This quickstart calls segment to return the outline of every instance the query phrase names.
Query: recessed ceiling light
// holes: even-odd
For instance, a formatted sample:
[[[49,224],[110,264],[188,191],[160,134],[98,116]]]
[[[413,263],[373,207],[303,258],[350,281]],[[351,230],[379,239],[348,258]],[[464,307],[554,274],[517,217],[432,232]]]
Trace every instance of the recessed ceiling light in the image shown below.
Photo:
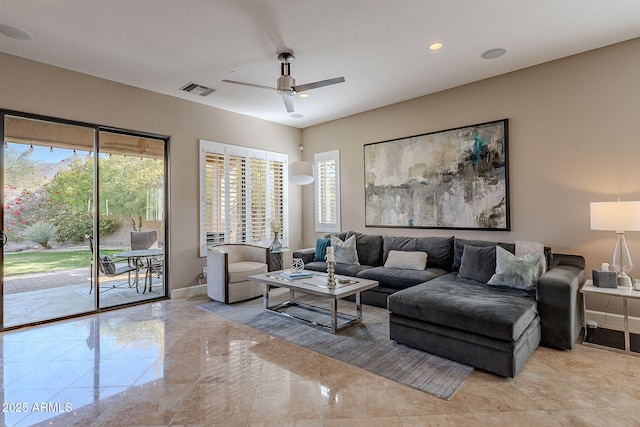
[[[496,48],[485,51],[482,55],[482,58],[487,59],[493,59],[498,58],[502,56],[507,53],[506,49],[502,48]]]
[[[306,98],[310,96],[306,93],[302,93],[298,96],[301,98]]]
[[[291,118],[296,118],[296,119],[305,117],[301,114],[297,113],[293,113],[291,114],[290,115]]]
[[[435,42],[433,43],[428,46],[429,50],[434,51],[440,50],[443,46],[443,44],[439,42]]]
[[[14,39],[21,40],[29,40],[33,39],[33,35],[27,31],[16,27],[5,25],[0,25],[0,33],[4,34],[4,35]]]

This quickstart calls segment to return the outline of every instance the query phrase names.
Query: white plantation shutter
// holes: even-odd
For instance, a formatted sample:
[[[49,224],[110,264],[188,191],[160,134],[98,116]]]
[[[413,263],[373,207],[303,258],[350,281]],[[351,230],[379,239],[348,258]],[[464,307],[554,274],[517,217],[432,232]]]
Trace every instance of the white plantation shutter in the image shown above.
[[[200,141],[201,175],[200,189],[201,201],[201,256],[206,256],[207,246],[223,243],[242,243],[267,244],[273,237],[270,226],[271,220],[283,224],[283,230],[280,234],[281,240],[286,244],[287,217],[286,200],[286,170],[287,156],[282,154],[250,149],[207,141]]]
[[[225,226],[225,213],[223,199],[225,191],[225,163],[224,154],[212,153],[205,153],[205,175],[204,179],[207,184],[205,188],[204,211],[204,227],[206,231],[206,243],[210,245],[224,242]]]
[[[286,239],[286,235],[284,227],[286,225],[284,221],[285,213],[284,203],[285,199],[284,195],[285,181],[284,173],[285,169],[285,162],[278,158],[271,156],[269,160],[268,203],[269,221],[277,223],[283,227],[282,231],[280,233],[281,240]]]
[[[246,221],[247,217],[246,212],[247,200],[246,193],[247,193],[245,180],[246,174],[246,159],[238,156],[230,156],[226,157],[225,174],[228,179],[225,191],[222,195],[222,200],[225,207],[226,218],[225,225],[225,242],[230,243],[241,243],[246,241]]]
[[[248,183],[250,206],[248,230],[249,231],[250,241],[258,242],[266,239],[268,226],[267,203],[267,162],[266,158],[260,158],[252,152],[249,161],[249,166]]]
[[[318,222],[324,224],[332,224],[336,222],[336,202],[335,198],[336,188],[336,183],[335,179],[336,175],[336,164],[335,159],[331,159],[318,162],[318,199],[317,210]]]
[[[329,151],[330,152],[319,153],[314,156],[316,176],[315,183],[315,193],[316,197],[315,204],[315,230],[321,232],[333,232],[340,231],[340,194],[339,165],[339,150]]]

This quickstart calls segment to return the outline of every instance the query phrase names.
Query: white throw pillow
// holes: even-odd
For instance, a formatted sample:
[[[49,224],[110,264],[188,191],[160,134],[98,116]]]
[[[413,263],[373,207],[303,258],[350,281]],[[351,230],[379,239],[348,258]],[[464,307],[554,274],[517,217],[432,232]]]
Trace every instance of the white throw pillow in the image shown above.
[[[331,236],[331,245],[334,249],[335,262],[338,264],[352,264],[359,265],[359,262],[356,247],[356,243],[355,236],[350,237],[344,241],[335,236]]]
[[[515,255],[518,257],[522,257],[525,255],[535,253],[540,253],[541,257],[538,275],[540,276],[546,272],[547,268],[547,262],[544,251],[544,245],[538,242],[522,241],[515,241]]]
[[[427,253],[420,251],[402,251],[390,250],[386,261],[383,267],[393,268],[415,270],[423,270],[426,268],[427,258]]]

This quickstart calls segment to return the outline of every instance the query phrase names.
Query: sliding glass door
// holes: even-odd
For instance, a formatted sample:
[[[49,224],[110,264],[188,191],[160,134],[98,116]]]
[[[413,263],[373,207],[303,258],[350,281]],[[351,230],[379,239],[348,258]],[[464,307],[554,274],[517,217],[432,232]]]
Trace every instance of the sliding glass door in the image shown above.
[[[3,114],[2,121],[3,144],[0,148],[2,205],[3,209],[0,264],[2,328],[8,328],[62,318],[166,296],[166,270],[164,259],[166,252],[166,139],[132,132],[20,114]]]
[[[110,222],[101,219],[98,233],[100,250],[97,255],[103,272],[98,280],[100,307],[108,307],[165,296],[164,278],[166,269],[164,265],[165,231],[165,164],[164,160],[165,144],[163,140],[147,137],[133,136],[120,133],[101,131],[99,135],[100,154],[98,160],[99,186],[97,207],[101,217]],[[112,263],[104,262],[108,258]]]
[[[89,294],[91,253],[85,242],[85,236],[92,233],[93,221],[91,210],[86,207],[93,193],[93,174],[90,170],[79,180],[76,171],[86,171],[93,162],[94,129],[14,116],[4,116],[3,174],[3,229],[8,241],[3,247],[3,288],[4,328],[78,314],[96,310],[96,300]]]

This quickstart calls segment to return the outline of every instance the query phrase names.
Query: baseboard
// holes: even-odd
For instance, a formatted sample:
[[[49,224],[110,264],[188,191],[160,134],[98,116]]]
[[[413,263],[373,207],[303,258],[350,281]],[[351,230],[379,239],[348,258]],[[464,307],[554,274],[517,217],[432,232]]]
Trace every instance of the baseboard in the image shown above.
[[[203,295],[207,295],[207,284],[197,285],[178,289],[171,291],[171,299],[187,299],[196,296]]]

